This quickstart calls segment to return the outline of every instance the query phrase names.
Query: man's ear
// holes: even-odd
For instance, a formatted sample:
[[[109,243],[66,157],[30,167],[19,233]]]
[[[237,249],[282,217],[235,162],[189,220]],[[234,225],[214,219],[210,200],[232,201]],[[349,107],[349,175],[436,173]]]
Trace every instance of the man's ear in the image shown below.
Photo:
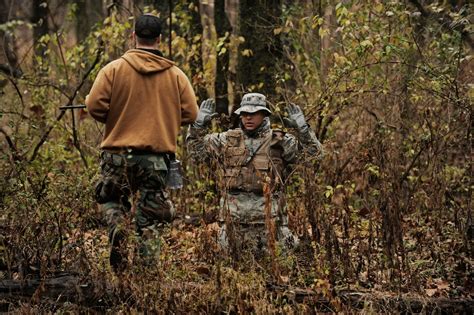
[[[134,30],[130,35],[130,40],[131,38],[133,48],[136,48],[137,44],[136,35]]]
[[[161,41],[161,35],[162,37],[161,33],[160,35],[157,39],[156,44],[159,44]]]

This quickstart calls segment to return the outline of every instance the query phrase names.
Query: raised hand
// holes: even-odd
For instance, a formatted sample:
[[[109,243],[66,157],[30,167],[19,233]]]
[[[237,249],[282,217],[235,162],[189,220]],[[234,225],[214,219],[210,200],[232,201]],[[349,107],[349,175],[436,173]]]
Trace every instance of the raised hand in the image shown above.
[[[288,117],[289,118],[285,119],[290,127],[297,128],[301,131],[302,130],[306,129],[308,125],[305,119],[304,114],[300,107],[295,104],[291,103],[289,104],[288,104],[286,109],[288,113]]]
[[[194,122],[194,126],[202,128],[206,127],[217,114],[215,111],[215,106],[216,108],[215,101],[211,98],[209,98],[201,103],[201,104],[196,121]]]

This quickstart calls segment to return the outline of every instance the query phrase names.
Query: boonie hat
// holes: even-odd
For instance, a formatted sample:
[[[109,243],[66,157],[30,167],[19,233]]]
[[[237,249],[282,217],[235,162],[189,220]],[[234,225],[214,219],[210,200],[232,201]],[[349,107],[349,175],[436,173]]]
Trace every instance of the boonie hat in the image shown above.
[[[159,37],[161,34],[161,24],[160,20],[157,16],[150,14],[145,14],[138,17],[135,23],[135,35],[141,38],[151,39]]]
[[[248,93],[243,96],[240,105],[241,107],[235,111],[235,114],[239,115],[243,112],[250,113],[254,113],[260,111],[264,111],[269,114],[273,113],[267,107],[266,101],[266,97],[262,94],[258,93]]]

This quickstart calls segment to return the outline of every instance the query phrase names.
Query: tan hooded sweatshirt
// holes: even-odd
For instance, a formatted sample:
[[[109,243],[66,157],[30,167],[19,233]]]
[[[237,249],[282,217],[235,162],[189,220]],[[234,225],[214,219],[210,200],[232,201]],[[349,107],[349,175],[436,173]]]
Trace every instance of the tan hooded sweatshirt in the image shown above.
[[[147,51],[137,49],[133,49],[128,51],[120,58],[110,63],[100,70],[96,79],[86,100],[86,104],[89,112],[94,119],[105,124],[105,132],[101,146],[102,150],[117,151],[127,149],[145,150],[160,153],[176,153],[176,144],[180,126],[192,123],[197,118],[198,106],[193,89],[185,74],[171,61]]]

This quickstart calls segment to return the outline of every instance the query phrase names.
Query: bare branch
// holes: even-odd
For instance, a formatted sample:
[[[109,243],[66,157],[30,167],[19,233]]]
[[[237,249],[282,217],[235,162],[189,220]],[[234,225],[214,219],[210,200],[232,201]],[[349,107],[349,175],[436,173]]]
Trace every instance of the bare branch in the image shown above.
[[[0,133],[3,134],[9,147],[12,154],[12,157],[14,161],[18,161],[21,160],[21,157],[14,143],[10,137],[7,131],[4,127],[0,127]]]
[[[99,62],[103,51],[103,47],[102,42],[98,48],[95,60],[84,75],[81,81],[72,94],[69,98],[69,100],[66,106],[71,106],[78,92],[81,88],[92,71]],[[49,135],[56,125],[57,122],[60,121],[66,112],[66,111],[62,110],[56,118],[56,122],[49,126],[49,127],[40,139],[40,140],[34,149],[32,155],[29,160],[31,163],[36,157],[40,148],[44,143],[47,139]],[[81,157],[84,160],[82,153],[79,148],[79,152],[81,153]]]

